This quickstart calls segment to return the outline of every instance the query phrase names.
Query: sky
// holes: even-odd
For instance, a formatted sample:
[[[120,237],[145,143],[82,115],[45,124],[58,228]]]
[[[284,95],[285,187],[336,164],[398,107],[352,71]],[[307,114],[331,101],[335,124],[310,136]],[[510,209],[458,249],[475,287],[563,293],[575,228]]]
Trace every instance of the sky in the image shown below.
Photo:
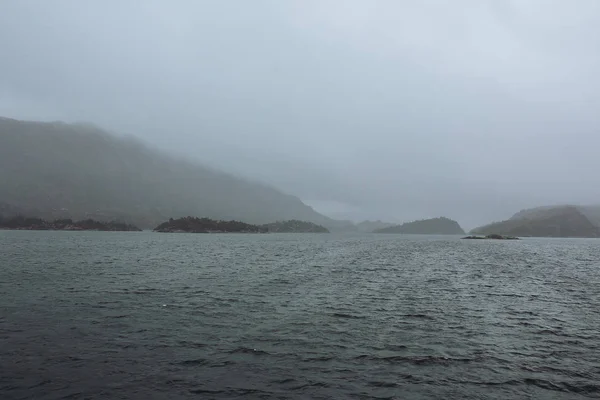
[[[409,0],[300,0],[296,1],[108,0],[22,0],[3,3],[0,15],[0,115],[11,118],[92,122],[114,132],[136,136],[157,147],[239,175],[266,182],[295,195],[322,212],[340,218],[403,221],[440,216],[455,218],[466,228],[506,218],[524,207],[563,203],[600,204],[600,2],[596,0]]]

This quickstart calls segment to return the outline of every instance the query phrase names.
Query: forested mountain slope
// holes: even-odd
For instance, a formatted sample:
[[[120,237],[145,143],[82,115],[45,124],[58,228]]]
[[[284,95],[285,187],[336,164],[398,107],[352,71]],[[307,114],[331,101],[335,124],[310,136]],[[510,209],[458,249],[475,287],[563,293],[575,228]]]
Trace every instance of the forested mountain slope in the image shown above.
[[[48,218],[67,217],[76,219],[91,218],[102,220],[116,219],[134,223],[141,227],[150,228],[171,217],[175,218],[190,215],[219,219],[240,220],[250,223],[267,223],[279,220],[297,219],[327,225],[336,221],[321,215],[295,197],[281,192],[271,187],[232,176],[186,160],[178,159],[160,151],[152,149],[137,140],[117,137],[91,125],[21,121],[0,117],[0,203],[5,214],[24,213]]]

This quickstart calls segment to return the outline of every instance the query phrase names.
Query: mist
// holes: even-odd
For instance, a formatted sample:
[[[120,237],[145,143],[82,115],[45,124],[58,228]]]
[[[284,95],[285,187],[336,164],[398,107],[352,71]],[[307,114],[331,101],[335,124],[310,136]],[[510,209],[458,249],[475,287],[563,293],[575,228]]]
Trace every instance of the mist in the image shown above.
[[[0,17],[0,116],[45,121],[87,121],[124,135],[133,135],[157,147],[241,176],[273,185],[335,218],[401,221],[446,215],[468,228],[492,220],[503,219],[522,208],[548,204],[596,204],[600,202],[599,150],[600,94],[600,3],[594,0],[564,1],[374,1],[267,1],[239,2],[199,1],[22,1],[5,3]]]

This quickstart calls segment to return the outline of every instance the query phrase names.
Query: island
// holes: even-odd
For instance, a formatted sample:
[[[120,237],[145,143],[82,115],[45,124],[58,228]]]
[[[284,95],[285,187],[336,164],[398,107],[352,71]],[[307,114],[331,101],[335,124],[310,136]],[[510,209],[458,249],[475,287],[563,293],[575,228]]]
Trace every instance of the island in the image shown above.
[[[481,236],[477,236],[473,235],[461,238],[464,239],[476,239],[474,240],[481,239],[504,240],[521,240],[517,237],[511,236],[505,236],[497,234],[489,234],[491,235]]]
[[[69,219],[58,219],[51,222],[40,218],[34,217],[16,216],[6,219],[0,217],[0,229],[11,230],[53,230],[76,231],[142,231],[138,227],[126,223],[113,221],[109,222],[102,222],[91,219],[76,221]]]
[[[249,224],[242,222],[233,220],[229,221],[219,220],[215,220],[208,218],[200,218],[188,216],[176,219],[171,218],[167,221],[157,226],[153,231],[163,233],[265,233],[268,231],[262,226]]]
[[[454,235],[465,234],[465,231],[459,226],[458,222],[445,217],[439,217],[437,218],[425,219],[402,224],[375,230],[374,233],[388,233],[411,234],[449,235]]]
[[[303,221],[297,220],[289,220],[285,221],[279,221],[260,226],[265,229],[269,232],[278,233],[329,233],[328,229],[320,225],[310,222]]]
[[[530,210],[521,211],[508,220],[492,223],[472,230],[469,234],[476,235],[486,235],[495,234],[507,236],[530,237],[551,237],[596,238],[600,237],[600,227],[596,225],[590,217],[583,212],[579,207],[573,206],[558,206],[554,207],[542,207]]]

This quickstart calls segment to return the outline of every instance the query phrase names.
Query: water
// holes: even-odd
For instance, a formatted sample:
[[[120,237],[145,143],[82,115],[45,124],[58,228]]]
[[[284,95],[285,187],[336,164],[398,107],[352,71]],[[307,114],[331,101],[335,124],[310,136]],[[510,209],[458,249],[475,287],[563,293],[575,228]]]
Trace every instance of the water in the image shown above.
[[[600,396],[600,240],[529,239],[517,242],[489,241],[461,241],[457,238],[380,235],[215,235],[91,232],[0,232],[0,399],[184,399],[188,398],[305,399],[315,398],[356,399],[425,399],[434,398],[495,399],[518,398],[573,399]]]

